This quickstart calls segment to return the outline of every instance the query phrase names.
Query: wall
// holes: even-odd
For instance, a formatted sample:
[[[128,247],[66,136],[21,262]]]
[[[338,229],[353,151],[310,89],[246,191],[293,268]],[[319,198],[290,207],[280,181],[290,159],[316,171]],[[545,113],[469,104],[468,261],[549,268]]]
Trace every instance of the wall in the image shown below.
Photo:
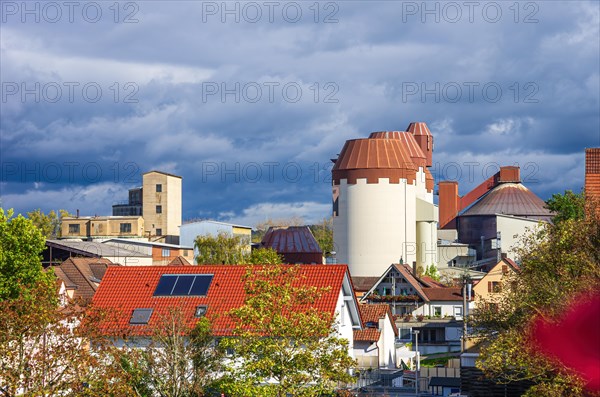
[[[110,237],[140,237],[144,235],[144,221],[142,217],[136,216],[130,217],[96,217],[74,218],[64,218],[61,226],[62,238],[79,238],[83,239],[87,238]],[[120,232],[120,225],[123,223],[129,223],[131,226],[131,232]],[[69,233],[69,225],[76,224],[80,225],[80,229],[79,233]]]
[[[511,259],[518,259],[513,249],[520,244],[521,237],[529,231],[534,230],[538,227],[539,223],[538,221],[529,219],[498,215],[496,221],[497,227],[497,231],[501,232],[501,248],[502,252],[507,253]]]

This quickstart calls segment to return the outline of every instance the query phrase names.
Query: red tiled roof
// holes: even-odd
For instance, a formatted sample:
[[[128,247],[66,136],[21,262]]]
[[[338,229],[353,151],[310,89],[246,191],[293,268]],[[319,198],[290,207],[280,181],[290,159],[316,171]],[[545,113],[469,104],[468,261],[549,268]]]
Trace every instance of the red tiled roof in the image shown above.
[[[67,259],[58,266],[55,266],[55,274],[64,281],[66,286],[75,290],[74,295],[74,299],[80,299],[82,304],[86,304],[91,301],[97,289],[97,285],[104,275],[107,267],[120,267],[114,264],[110,260],[103,258],[72,257]]]
[[[369,322],[373,322],[379,324],[379,320],[387,315],[392,324],[392,327],[394,330],[395,335],[398,335],[398,330],[394,321],[392,315],[389,304],[360,304],[359,308],[363,324],[365,324]]]
[[[395,269],[400,273],[403,277],[425,301],[428,301],[428,297],[425,293],[422,287],[420,282],[413,275],[411,270],[410,272],[408,265],[402,264],[394,264]]]
[[[367,292],[376,284],[380,277],[362,276],[353,276],[352,281],[354,286],[354,290],[358,292]]]
[[[169,264],[168,262],[168,266],[191,266],[191,265],[185,258],[181,256],[177,256],[177,257],[173,259]]]
[[[181,310],[190,327],[195,321],[194,313],[197,306],[207,305],[206,316],[211,320],[214,334],[218,336],[230,335],[234,325],[231,319],[224,314],[235,308],[243,306],[245,295],[243,278],[248,269],[258,270],[262,266],[222,265],[204,265],[200,266],[153,266],[109,267],[93,300],[93,305],[97,308],[113,311],[117,322],[105,325],[110,328],[128,330],[136,334],[144,334],[174,307]],[[332,287],[321,296],[315,306],[320,311],[333,314],[336,306],[344,278],[348,271],[347,265],[299,265],[297,284],[320,288]],[[206,296],[176,297],[154,297],[153,295],[160,278],[163,274],[210,274],[214,275]],[[137,325],[128,325],[134,308],[153,308],[148,327]]]
[[[441,283],[428,276],[422,276],[421,279],[428,287],[433,288],[445,288],[445,286]]]
[[[425,293],[430,301],[462,301],[462,289],[459,287],[448,287],[444,288],[425,288],[423,289]]]
[[[381,334],[380,331],[374,328],[364,328],[366,329],[359,330],[355,330],[353,331],[353,335],[354,341],[375,342],[379,340]]]

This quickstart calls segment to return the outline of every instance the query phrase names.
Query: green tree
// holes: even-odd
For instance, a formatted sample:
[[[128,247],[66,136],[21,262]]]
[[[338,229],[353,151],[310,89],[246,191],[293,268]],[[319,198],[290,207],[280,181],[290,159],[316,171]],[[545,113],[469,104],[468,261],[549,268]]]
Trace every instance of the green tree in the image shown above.
[[[425,276],[429,276],[431,278],[436,281],[440,281],[440,275],[438,271],[436,266],[433,264],[429,265],[431,266],[426,267],[426,269],[424,273]]]
[[[197,264],[237,264],[244,263],[244,259],[250,248],[244,241],[242,236],[234,235],[233,236],[226,233],[219,233],[217,236],[207,235],[198,236],[193,244],[199,253],[196,257]]]
[[[15,299],[21,294],[28,294],[21,289],[32,287],[39,282],[43,282],[51,289],[54,285],[54,276],[52,272],[44,272],[41,262],[41,253],[45,248],[45,239],[39,229],[34,226],[32,221],[21,216],[13,217],[13,211],[9,210],[5,214],[4,209],[0,208],[0,300]]]
[[[242,397],[283,397],[289,394],[296,396],[317,396],[332,392],[338,382],[349,382],[353,379],[349,372],[357,363],[348,355],[348,341],[337,336],[335,321],[331,314],[318,311],[313,305],[325,291],[314,287],[298,286],[298,266],[276,266],[250,267],[245,277],[246,300],[243,306],[233,310],[228,314],[235,323],[234,336],[221,340],[221,347],[234,351],[220,388],[228,395]]]
[[[319,224],[310,226],[311,231],[318,243],[324,253],[335,251],[334,247],[333,236],[333,217],[325,217]]]
[[[480,305],[472,320],[476,335],[483,340],[480,359],[477,365],[487,376],[500,382],[507,383],[519,380],[530,380],[536,384],[528,391],[527,396],[547,395],[562,396],[582,395],[582,381],[557,363],[544,357],[527,343],[528,332],[532,321],[535,317],[555,318],[565,311],[576,295],[597,289],[600,282],[600,221],[598,216],[589,215],[583,218],[567,217],[553,224],[545,225],[525,236],[518,252],[521,262],[521,271],[504,284],[502,297],[492,305]],[[596,214],[590,210],[589,214]]]
[[[244,262],[246,264],[253,264],[257,265],[264,264],[282,264],[283,260],[282,256],[277,253],[278,252],[271,248],[261,248],[252,250],[250,254],[245,257]]]
[[[580,220],[584,218],[585,212],[585,197],[583,192],[577,194],[572,192],[571,190],[566,190],[563,194],[555,193],[550,199],[546,200],[546,208],[547,208],[554,213],[553,222],[558,223],[569,219]]]
[[[40,210],[42,209],[37,209],[27,213],[27,218],[31,220],[34,225],[40,230],[45,238],[53,238],[62,236],[61,230],[62,220],[63,218],[73,216],[67,211],[62,209],[57,213],[52,209],[47,215]]]

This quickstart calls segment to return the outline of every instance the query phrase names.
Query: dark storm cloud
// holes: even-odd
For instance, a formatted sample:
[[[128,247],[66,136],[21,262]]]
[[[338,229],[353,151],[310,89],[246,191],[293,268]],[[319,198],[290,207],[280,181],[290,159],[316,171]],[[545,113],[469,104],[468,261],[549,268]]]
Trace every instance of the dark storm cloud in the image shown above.
[[[141,183],[141,173],[156,168],[183,175],[184,217],[219,217],[247,223],[291,212],[313,220],[327,215],[330,198],[329,163],[347,139],[367,136],[370,131],[403,129],[412,121],[426,121],[435,135],[434,172],[437,179],[459,179],[462,194],[482,181],[497,165],[520,163],[526,184],[543,198],[567,188],[577,190],[583,185],[583,147],[600,146],[599,101],[599,12],[595,2],[521,2],[516,9],[513,3],[477,2],[472,12],[461,2],[319,2],[317,15],[314,3],[279,3],[271,17],[263,2],[228,2],[235,14],[223,14],[222,2],[121,2],[118,14],[108,3],[100,3],[103,18],[93,24],[75,12],[73,24],[64,17],[55,23],[48,22],[50,14],[21,22],[20,10],[5,6],[22,2],[3,2],[1,45],[2,115],[1,125],[2,205],[23,212],[37,207],[79,209],[86,213],[110,213],[110,205],[126,198],[126,189]],[[40,100],[22,93],[21,88],[30,89],[40,82]],[[261,9],[262,16],[252,23],[253,3]],[[56,86],[63,90],[58,101],[51,101]],[[302,10],[302,17],[293,23],[295,6]],[[97,102],[93,92],[99,87],[103,93]],[[78,84],[69,98],[68,84]],[[223,96],[223,89],[236,91]]]

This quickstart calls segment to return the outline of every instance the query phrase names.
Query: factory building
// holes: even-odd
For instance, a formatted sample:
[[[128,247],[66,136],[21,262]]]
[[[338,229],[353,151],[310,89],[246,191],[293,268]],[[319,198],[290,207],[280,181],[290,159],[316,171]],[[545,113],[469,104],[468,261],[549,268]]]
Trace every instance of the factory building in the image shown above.
[[[368,138],[348,140],[343,147],[332,169],[333,189],[333,218],[334,244],[338,263],[348,263],[352,276],[376,276],[382,274],[392,263],[416,261],[418,266],[424,267],[437,263],[437,231],[438,211],[433,202],[434,180],[428,168],[432,166],[433,136],[424,122],[410,123],[406,131],[373,132]]]

